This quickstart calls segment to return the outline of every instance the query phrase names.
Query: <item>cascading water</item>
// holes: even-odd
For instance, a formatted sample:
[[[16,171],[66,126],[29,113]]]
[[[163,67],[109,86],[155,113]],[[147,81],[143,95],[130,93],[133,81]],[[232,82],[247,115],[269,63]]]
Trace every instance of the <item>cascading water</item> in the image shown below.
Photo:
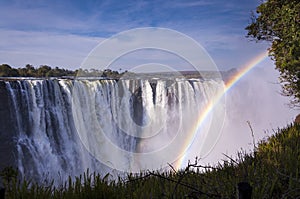
[[[0,107],[0,137],[2,145],[0,150],[2,162],[1,167],[12,165],[17,167],[24,176],[40,181],[48,177],[63,180],[68,176],[77,176],[88,169],[104,174],[114,169],[125,172],[135,172],[147,169],[158,169],[176,161],[184,155],[189,158],[194,159],[186,154],[187,143],[194,132],[190,129],[195,128],[199,115],[206,107],[212,98],[222,92],[223,86],[223,80],[183,79],[163,79],[153,78],[147,79],[93,80],[80,80],[60,79],[44,80],[32,79],[8,80],[0,81],[1,102]],[[196,142],[200,152],[207,133],[203,132]],[[212,123],[212,119],[208,117],[201,129],[206,131]]]
[[[10,111],[11,120],[7,123],[0,124],[9,128],[13,128],[13,138],[16,149],[16,153],[12,154],[15,158],[15,165],[23,175],[38,180],[50,176],[66,175],[64,174],[74,175],[84,171],[84,169],[89,168],[93,169],[97,163],[94,161],[80,144],[75,132],[74,123],[72,117],[70,99],[67,88],[60,85],[59,81],[37,80],[21,80],[19,81],[6,81],[5,86],[8,93]],[[7,117],[5,114],[0,117]]]

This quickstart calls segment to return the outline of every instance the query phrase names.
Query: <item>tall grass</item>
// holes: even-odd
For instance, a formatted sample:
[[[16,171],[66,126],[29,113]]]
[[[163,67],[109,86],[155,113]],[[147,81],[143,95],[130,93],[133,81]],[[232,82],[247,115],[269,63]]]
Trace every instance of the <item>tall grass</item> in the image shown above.
[[[14,169],[8,168],[1,173],[2,179],[6,188],[6,198],[20,198],[24,199],[41,198],[63,198],[67,199],[72,198],[157,198],[236,198],[237,194],[236,186],[240,182],[249,182],[253,189],[253,198],[300,198],[300,180],[299,176],[300,166],[300,124],[292,124],[283,129],[279,129],[270,137],[265,141],[261,141],[255,148],[253,153],[249,154],[240,151],[235,159],[228,157],[228,160],[213,166],[205,166],[199,165],[196,158],[195,163],[188,165],[185,169],[178,171],[172,171],[162,173],[149,171],[136,175],[130,174],[124,179],[119,178],[117,181],[108,181],[108,175],[102,177],[96,173],[91,173],[88,171],[74,179],[70,178],[62,185],[58,187],[51,183],[47,186],[40,185],[26,180],[19,181]]]

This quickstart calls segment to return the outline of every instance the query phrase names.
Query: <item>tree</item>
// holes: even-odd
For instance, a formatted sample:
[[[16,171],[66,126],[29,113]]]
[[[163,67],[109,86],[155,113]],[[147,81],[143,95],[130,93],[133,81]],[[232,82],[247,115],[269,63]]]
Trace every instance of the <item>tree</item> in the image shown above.
[[[4,64],[0,65],[0,77],[15,77],[19,76],[19,75],[18,71],[7,64]]]
[[[50,66],[44,65],[40,66],[37,70],[37,76],[40,77],[46,77],[48,72],[52,70]]]
[[[35,67],[29,64],[28,64],[24,67],[26,68],[20,69],[19,68],[19,73],[26,77],[35,77],[37,74],[36,69],[34,68]]]
[[[291,97],[291,105],[296,106],[300,105],[300,0],[267,0],[257,7],[256,14],[253,14],[252,23],[248,26],[246,28],[249,37],[253,37],[257,40],[265,40],[271,42],[271,46],[269,49],[269,54],[275,62],[276,68],[280,73],[280,81],[282,84],[282,93],[287,96]]]

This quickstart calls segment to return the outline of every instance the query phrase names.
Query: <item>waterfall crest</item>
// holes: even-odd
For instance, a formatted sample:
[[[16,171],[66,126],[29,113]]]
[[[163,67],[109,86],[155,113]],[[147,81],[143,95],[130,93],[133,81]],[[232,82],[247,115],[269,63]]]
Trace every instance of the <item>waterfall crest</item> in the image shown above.
[[[87,80],[76,80],[58,79],[48,80],[27,79],[19,80],[0,81],[1,102],[0,107],[0,137],[3,144],[0,151],[4,161],[0,166],[14,165],[19,169],[23,176],[27,176],[36,180],[43,180],[46,176],[64,179],[68,176],[76,176],[88,169],[105,174],[113,170],[125,172],[136,172],[148,169],[159,169],[165,167],[168,163],[172,163],[177,161],[188,153],[187,148],[192,141],[194,130],[199,118],[199,114],[204,111],[212,98],[222,92],[223,84],[222,80],[178,79],[173,80],[155,79]],[[199,150],[194,155],[201,152],[208,130],[213,123],[213,118],[208,116],[201,128],[202,131],[195,142]]]

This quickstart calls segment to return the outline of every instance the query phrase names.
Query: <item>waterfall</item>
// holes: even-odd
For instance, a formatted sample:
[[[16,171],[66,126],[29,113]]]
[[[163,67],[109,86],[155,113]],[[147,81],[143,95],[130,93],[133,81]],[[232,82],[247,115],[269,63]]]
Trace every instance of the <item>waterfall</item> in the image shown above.
[[[203,112],[214,96],[222,92],[223,80],[183,79],[140,79],[99,80],[41,79],[27,79],[5,80],[0,81],[0,126],[1,156],[3,160],[0,167],[12,165],[17,167],[23,177],[27,177],[39,181],[49,178],[64,180],[69,176],[79,175],[88,169],[103,174],[114,171],[127,172],[136,172],[148,169],[159,169],[177,161],[184,155],[189,158],[187,148],[199,118],[199,113]],[[200,153],[210,126],[214,123],[212,117],[207,117],[205,123],[201,128],[201,136],[197,137],[196,143]]]

